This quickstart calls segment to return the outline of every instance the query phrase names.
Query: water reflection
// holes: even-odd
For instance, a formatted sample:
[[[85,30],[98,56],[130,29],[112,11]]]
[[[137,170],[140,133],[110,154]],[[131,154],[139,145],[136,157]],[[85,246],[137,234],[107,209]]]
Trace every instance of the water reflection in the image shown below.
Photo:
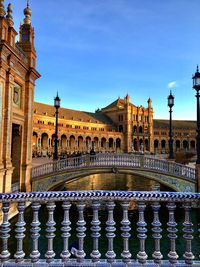
[[[138,191],[152,191],[159,190],[160,188],[160,184],[155,181],[139,176],[135,176],[128,174],[102,173],[104,174],[97,174],[86,176],[82,178],[65,183],[64,187],[63,189],[68,191],[81,190],[107,190]]]

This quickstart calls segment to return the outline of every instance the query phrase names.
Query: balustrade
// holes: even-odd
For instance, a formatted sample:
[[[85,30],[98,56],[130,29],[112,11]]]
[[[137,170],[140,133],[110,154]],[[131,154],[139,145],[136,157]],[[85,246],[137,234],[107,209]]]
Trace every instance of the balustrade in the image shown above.
[[[2,246],[0,246],[0,255],[1,267],[8,266],[28,266],[35,266],[46,262],[47,266],[72,266],[76,260],[82,266],[87,265],[88,261],[94,266],[99,263],[108,264],[116,264],[120,261],[135,267],[138,263],[144,266],[154,262],[154,264],[168,266],[178,264],[178,258],[184,259],[181,266],[199,266],[198,256],[193,253],[192,246],[194,240],[199,239],[194,231],[198,229],[199,225],[193,225],[191,214],[191,210],[195,209],[197,214],[200,200],[200,194],[183,193],[153,192],[102,191],[82,191],[78,192],[51,192],[0,194],[0,201],[2,205],[3,220],[0,229],[0,238],[2,242]],[[18,209],[17,221],[13,229],[16,233],[16,252],[8,245],[14,243],[9,243],[11,227],[8,218],[10,201],[12,203],[16,202]],[[179,237],[182,235],[185,249],[181,256],[178,252],[177,235],[177,231],[176,213],[178,209],[182,209],[185,215],[181,226],[179,221]],[[26,202],[31,203],[32,217],[30,232],[27,229],[25,213]],[[72,227],[76,232],[76,240],[78,244],[78,248],[74,248],[73,255],[76,259],[72,259],[69,243],[72,237]],[[165,225],[160,223],[160,210],[161,206],[165,206],[168,213],[168,220]],[[55,224],[55,211],[58,205],[63,210],[59,213],[62,218],[61,224]],[[46,223],[41,224],[41,205],[45,205],[47,214]],[[164,244],[167,249],[164,254],[168,256],[163,257],[163,238],[161,234],[163,231],[168,232],[168,239]],[[134,217],[130,217],[130,213],[129,208],[132,201],[137,203]],[[47,248],[45,253],[41,253],[40,239],[46,239]],[[88,207],[92,209],[91,219],[86,223],[85,216],[85,212]],[[152,239],[155,244],[147,250],[147,244],[148,238]],[[54,238],[60,238],[60,248],[55,248]],[[104,246],[103,251],[107,248],[106,252],[102,253],[102,247],[98,244],[102,242],[101,238],[108,244]],[[151,222],[145,215],[147,210],[151,210]],[[99,216],[99,212],[107,213],[107,221],[104,216]],[[28,236],[29,241],[26,245],[24,241],[25,235]],[[31,254],[26,254],[27,246],[30,246]],[[78,215],[74,216],[74,205],[76,206]],[[116,215],[119,219],[120,225],[116,224]],[[132,250],[133,243],[135,249],[133,258]],[[117,245],[121,251],[116,251]],[[137,227],[137,236],[134,232]],[[58,204],[62,202],[62,206]],[[103,217],[105,221],[101,221]]]
[[[156,159],[153,157],[140,154],[141,155],[131,154],[127,154],[123,153],[119,154],[113,153],[100,153],[95,155],[89,155],[89,154],[78,157],[73,157],[49,163],[32,168],[32,179],[43,176],[48,174],[66,170],[77,169],[100,167],[124,167],[132,169],[137,168],[145,169],[157,172],[159,172],[184,178],[195,182],[195,169],[190,167],[173,162],[165,160]]]

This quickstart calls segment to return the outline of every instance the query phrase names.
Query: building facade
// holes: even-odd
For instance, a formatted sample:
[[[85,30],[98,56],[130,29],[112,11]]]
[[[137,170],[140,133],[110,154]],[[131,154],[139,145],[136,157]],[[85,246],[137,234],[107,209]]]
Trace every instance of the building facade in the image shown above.
[[[59,153],[62,154],[68,153],[89,152],[93,147],[96,152],[122,152],[145,151],[154,152],[153,141],[153,111],[151,98],[149,99],[147,108],[133,105],[130,101],[130,96],[127,95],[124,99],[119,98],[109,105],[93,113],[72,110],[61,108],[59,110],[59,131],[58,135],[59,141]],[[52,106],[35,102],[33,109],[33,155],[52,155],[54,147],[55,133],[55,108]]]
[[[58,135],[59,143],[59,154],[65,154],[83,152],[89,152],[93,147],[96,152],[129,152],[162,153],[164,154],[169,152],[169,121],[153,119],[153,113],[152,100],[148,98],[147,107],[137,106],[130,102],[130,96],[127,95],[124,99],[119,98],[109,105],[93,113],[85,112],[63,108],[59,109],[59,131]],[[33,156],[41,156],[52,155],[54,150],[55,130],[55,108],[52,106],[35,102],[33,108]],[[196,149],[196,125],[195,121],[182,121],[174,120],[173,125],[174,151],[190,151],[195,153]]]
[[[0,153],[0,192],[10,192],[14,189],[22,191],[31,191],[30,179],[32,156],[32,110],[34,95],[35,80],[40,77],[39,73],[36,70],[36,52],[34,46],[34,30],[31,24],[31,10],[28,4],[24,11],[24,20],[20,27],[19,40],[18,42],[15,41],[17,33],[14,26],[12,15],[12,7],[10,3],[7,8],[7,13],[5,12],[4,1],[0,0],[0,56],[1,60],[0,71]]]

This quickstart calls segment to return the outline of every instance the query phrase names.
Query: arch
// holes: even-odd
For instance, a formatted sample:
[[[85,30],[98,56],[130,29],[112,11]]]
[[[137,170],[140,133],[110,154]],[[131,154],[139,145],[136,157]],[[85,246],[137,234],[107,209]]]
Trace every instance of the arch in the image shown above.
[[[137,125],[133,126],[133,133],[137,133],[137,126],[135,126]]]
[[[68,179],[68,175],[66,175],[66,173],[70,174],[70,180],[75,179],[94,174],[107,173],[109,173],[112,169],[112,167],[105,167],[104,165],[104,168],[99,168],[95,169],[93,166],[90,170],[90,168],[83,169],[76,171],[72,170],[74,171],[69,170],[69,172],[63,172],[57,173],[57,177],[55,180],[55,174],[51,174],[43,178],[44,182],[40,182],[42,181],[37,179],[33,180],[33,190],[38,191],[46,191],[53,190],[53,188],[57,187]],[[139,175],[148,179],[154,180],[169,187],[173,189],[173,191],[181,191],[183,192],[188,190],[189,187],[191,192],[195,192],[195,183],[190,181],[186,181],[182,184],[182,179],[176,178],[175,179],[177,179],[177,183],[174,183],[174,178],[162,172],[155,172],[149,171],[144,173],[144,171],[139,169],[127,168],[120,168],[119,170],[118,168],[118,173],[122,173],[134,175]],[[45,182],[45,180],[51,181],[49,183]]]
[[[37,154],[38,140],[38,134],[35,132],[33,132],[32,139],[32,155],[34,158]]]
[[[122,139],[118,138],[116,140],[116,149],[120,149],[121,147],[121,140]]]
[[[195,140],[191,140],[190,143],[190,147],[193,151],[196,147],[196,144]]]
[[[179,151],[180,149],[181,144],[180,140],[176,140],[175,143],[175,147],[176,151]]]
[[[123,132],[123,125],[119,125],[119,132]]]
[[[145,139],[145,142],[144,147],[145,151],[149,151],[149,143],[148,139]]]
[[[137,138],[134,138],[133,143],[133,145],[134,151],[138,151],[138,143]]]
[[[48,147],[48,134],[46,133],[42,133],[41,138],[41,145],[42,149],[47,149]]]
[[[143,127],[141,126],[139,126],[139,133],[143,133]]]
[[[162,149],[166,149],[166,140],[162,139],[164,140],[161,140],[161,147]]]
[[[61,137],[61,145],[62,151],[64,149],[65,151],[67,144],[67,138],[65,134],[64,133]]]
[[[154,142],[154,149],[158,149],[159,145],[159,140],[155,139]]]
[[[38,135],[36,132],[33,132],[32,139],[32,143],[33,147],[37,147],[37,143]]]
[[[71,135],[69,139],[69,146],[71,150],[75,150],[75,136],[73,135]]]
[[[113,148],[114,146],[114,142],[113,138],[109,138],[109,148]]]
[[[78,136],[78,149],[81,151],[83,151],[84,146],[83,137],[82,136]]]
[[[106,139],[107,138],[103,137],[101,139],[101,148],[106,148]]]
[[[188,150],[189,146],[189,144],[187,140],[183,140],[183,149]]]

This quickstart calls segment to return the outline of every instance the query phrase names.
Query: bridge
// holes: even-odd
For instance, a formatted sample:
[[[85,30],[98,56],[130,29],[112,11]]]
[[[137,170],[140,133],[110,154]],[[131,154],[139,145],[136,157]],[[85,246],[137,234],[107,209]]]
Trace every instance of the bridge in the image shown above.
[[[132,154],[100,153],[96,155],[85,155],[78,157],[74,157],[61,160],[34,167],[32,170],[32,191],[49,191],[70,180],[75,179],[92,174],[103,173],[123,173],[141,176],[156,181],[169,187],[174,191],[181,192],[196,192],[196,182],[195,169],[187,166],[170,161],[157,159],[149,155],[139,154]]]
[[[78,192],[41,192],[0,194],[0,202],[2,206],[3,220],[0,229],[1,244],[0,249],[0,267],[7,267],[37,267],[41,266],[50,267],[82,266],[101,267],[119,267],[159,266],[163,267],[174,266],[185,267],[191,266],[200,267],[199,256],[200,251],[199,242],[199,225],[190,214],[195,209],[197,215],[200,199],[200,193],[154,192],[101,191],[80,191]],[[19,212],[11,231],[11,226],[8,218],[10,209],[15,203]],[[31,222],[27,223],[25,208],[27,203],[31,204]],[[55,210],[59,204],[62,223],[56,224]],[[73,234],[77,241],[77,248],[70,249],[69,245]],[[146,211],[151,211],[152,217],[151,223],[147,228]],[[162,222],[161,206],[165,208],[165,212],[168,216],[166,221]],[[129,208],[134,203],[136,207],[135,215],[131,217]],[[86,224],[87,217],[85,213],[86,208],[90,208],[91,216]],[[179,216],[176,212],[183,210],[183,220],[178,222]],[[121,208],[119,213],[114,205],[119,205]],[[47,213],[40,212],[43,205]],[[15,238],[15,242],[9,242],[11,237]],[[76,217],[73,207],[76,207],[77,216]],[[150,237],[152,244],[147,246]],[[102,208],[105,216],[101,214]],[[120,224],[115,224],[118,219]],[[165,254],[162,252],[165,246]],[[42,219],[46,222],[41,224]],[[71,234],[73,228],[75,233]],[[41,244],[42,239],[45,243]]]

